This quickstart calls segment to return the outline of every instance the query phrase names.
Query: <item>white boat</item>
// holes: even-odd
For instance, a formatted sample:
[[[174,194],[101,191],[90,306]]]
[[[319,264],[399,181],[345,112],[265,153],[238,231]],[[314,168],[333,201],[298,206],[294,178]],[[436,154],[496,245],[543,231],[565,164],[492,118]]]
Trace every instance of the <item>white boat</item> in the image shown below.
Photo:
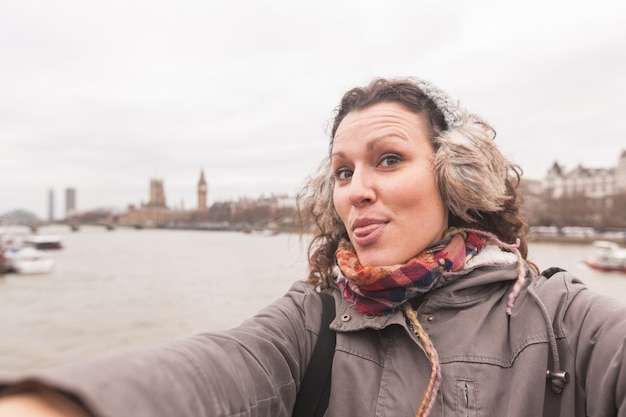
[[[49,254],[32,247],[27,246],[23,247],[6,249],[4,255],[6,259],[6,267],[9,272],[15,272],[21,274],[41,274],[51,272],[55,265],[55,260]]]
[[[593,243],[597,253],[595,257],[584,261],[585,264],[594,269],[605,271],[626,273],[626,249],[620,248],[616,243],[608,241],[594,241]]]

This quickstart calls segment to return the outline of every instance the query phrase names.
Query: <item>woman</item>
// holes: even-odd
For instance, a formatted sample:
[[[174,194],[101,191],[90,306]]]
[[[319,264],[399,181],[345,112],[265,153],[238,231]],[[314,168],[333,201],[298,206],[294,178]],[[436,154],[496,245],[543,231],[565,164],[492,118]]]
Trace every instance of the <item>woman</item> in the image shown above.
[[[337,333],[327,416],[475,416],[484,415],[531,416],[626,416],[626,376],[623,362],[626,308],[609,298],[594,294],[567,273],[551,271],[539,277],[536,267],[527,260],[526,226],[520,214],[519,168],[507,162],[494,144],[494,131],[485,121],[465,111],[431,83],[416,79],[374,80],[370,85],[347,92],[336,112],[328,157],[300,196],[301,209],[317,226],[309,250],[310,273],[307,282],[297,282],[286,295],[234,330],[204,334],[166,346],[22,376],[0,403],[0,410],[27,410],[34,405],[51,410],[57,404],[80,409],[55,415],[79,415],[86,410],[97,416],[289,416],[318,338],[322,303],[315,287],[334,296],[337,314],[330,327]]]

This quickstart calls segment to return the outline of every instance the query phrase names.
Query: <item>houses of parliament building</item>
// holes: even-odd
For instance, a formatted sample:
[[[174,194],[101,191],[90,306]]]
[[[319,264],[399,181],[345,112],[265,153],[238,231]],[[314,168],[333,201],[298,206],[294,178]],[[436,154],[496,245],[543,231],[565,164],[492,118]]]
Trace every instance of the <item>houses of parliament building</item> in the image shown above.
[[[118,218],[118,224],[123,225],[137,225],[156,226],[177,223],[198,223],[208,220],[207,193],[207,184],[202,169],[197,185],[197,208],[193,210],[175,209],[168,208],[163,185],[163,180],[159,179],[150,179],[150,197],[148,203],[143,203],[138,207],[129,204],[127,212]]]

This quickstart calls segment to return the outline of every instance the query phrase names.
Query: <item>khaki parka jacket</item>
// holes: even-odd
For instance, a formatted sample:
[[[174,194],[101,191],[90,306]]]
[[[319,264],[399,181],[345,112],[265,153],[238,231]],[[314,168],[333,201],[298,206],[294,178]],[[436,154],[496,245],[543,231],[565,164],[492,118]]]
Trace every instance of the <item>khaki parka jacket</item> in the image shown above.
[[[430,415],[439,417],[532,416],[595,417],[626,416],[626,306],[606,296],[596,295],[570,274],[561,271],[549,277],[528,275],[529,286],[520,293],[511,315],[506,315],[506,302],[517,275],[515,257],[511,253],[485,249],[465,271],[445,275],[417,307],[418,317],[437,351],[443,379]],[[32,379],[76,396],[97,416],[171,417],[256,416],[289,417],[320,328],[322,302],[312,285],[298,282],[282,297],[233,330],[206,333],[158,348],[145,349],[32,373],[19,379]],[[358,314],[342,298],[335,288],[336,316],[330,327],[338,333],[332,371],[332,386],[327,417],[415,417],[430,378],[431,365],[419,339],[414,335],[400,310],[382,317]]]

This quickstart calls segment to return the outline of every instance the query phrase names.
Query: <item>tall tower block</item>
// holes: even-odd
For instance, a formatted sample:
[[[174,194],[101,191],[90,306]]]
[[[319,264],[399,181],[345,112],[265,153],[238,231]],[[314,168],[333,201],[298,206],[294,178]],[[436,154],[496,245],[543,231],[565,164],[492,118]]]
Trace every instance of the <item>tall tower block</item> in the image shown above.
[[[73,188],[66,188],[65,193],[65,216],[67,217],[72,214],[72,213],[76,208],[76,190]]]
[[[53,222],[55,218],[54,207],[54,190],[50,187],[48,194],[48,220],[49,222]]]

